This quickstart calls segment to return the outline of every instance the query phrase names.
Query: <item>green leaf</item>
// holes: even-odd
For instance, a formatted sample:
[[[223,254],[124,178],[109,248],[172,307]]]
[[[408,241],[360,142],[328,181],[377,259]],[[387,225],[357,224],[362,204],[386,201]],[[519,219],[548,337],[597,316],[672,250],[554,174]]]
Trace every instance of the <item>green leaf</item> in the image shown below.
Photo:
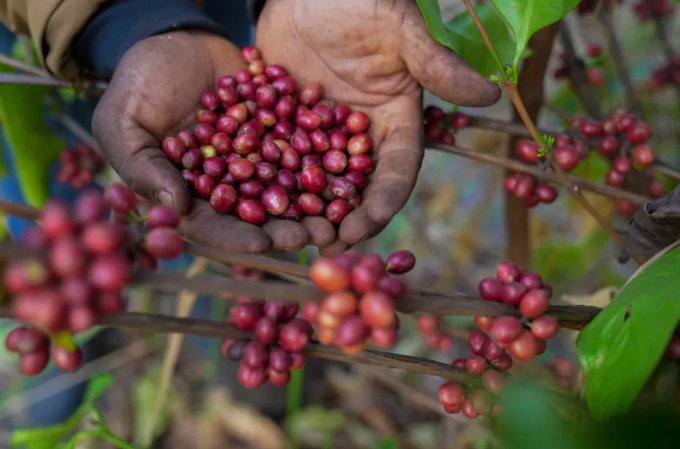
[[[113,376],[109,373],[104,373],[93,378],[89,381],[83,400],[83,404],[94,405],[97,400],[104,394],[113,383]]]
[[[419,6],[431,34],[436,41],[442,45],[452,50],[457,53],[460,53],[460,49],[458,45],[458,40],[453,31],[445,26],[442,20],[438,0],[416,0]]]
[[[469,12],[465,10],[445,25],[452,35],[458,48],[457,53],[469,64],[484,76],[489,76],[498,72],[499,68],[484,41],[481,34]],[[482,5],[474,8],[494,47],[495,51],[503,65],[508,65],[512,62],[515,51],[515,47],[511,33],[505,24],[502,17],[490,6]]]
[[[578,4],[581,0],[491,0],[494,5],[511,27],[514,33],[516,40],[516,48],[513,66],[516,69],[522,54],[527,45],[529,38],[537,31],[561,19]]]
[[[27,202],[34,207],[42,207],[48,198],[48,171],[50,167],[57,159],[65,144],[45,124],[43,114],[43,101],[46,94],[50,91],[50,87],[22,85],[0,85],[0,122],[10,144],[15,166],[14,168],[23,194]],[[0,71],[8,72],[6,67],[0,65]]]
[[[33,449],[52,449],[68,435],[74,428],[68,420],[66,423],[43,428],[29,429],[18,429],[13,432],[10,444],[10,448]]]
[[[586,399],[591,412],[596,419],[604,419],[627,410],[635,401],[661,359],[680,317],[680,303],[677,299],[677,292],[680,287],[680,248],[676,243],[640,268],[622,288],[611,304],[607,307],[580,333],[576,344],[585,374],[585,385]]]

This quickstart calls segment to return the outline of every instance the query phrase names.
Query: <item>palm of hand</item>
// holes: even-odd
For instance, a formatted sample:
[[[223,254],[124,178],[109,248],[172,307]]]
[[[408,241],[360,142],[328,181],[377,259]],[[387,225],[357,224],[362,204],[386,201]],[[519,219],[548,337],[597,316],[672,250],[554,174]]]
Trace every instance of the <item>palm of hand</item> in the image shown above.
[[[331,252],[341,251],[348,245],[356,244],[380,231],[405,204],[414,186],[423,155],[422,120],[422,86],[448,101],[464,105],[487,105],[498,100],[499,91],[452,54],[432,40],[416,4],[409,0],[356,0],[330,1],[308,0],[268,0],[258,24],[256,44],[262,51],[267,63],[284,65],[299,83],[318,82],[324,85],[324,97],[366,112],[372,119],[371,132],[378,161],[370,186],[364,194],[364,203],[344,219],[339,230],[339,241],[332,245]]]

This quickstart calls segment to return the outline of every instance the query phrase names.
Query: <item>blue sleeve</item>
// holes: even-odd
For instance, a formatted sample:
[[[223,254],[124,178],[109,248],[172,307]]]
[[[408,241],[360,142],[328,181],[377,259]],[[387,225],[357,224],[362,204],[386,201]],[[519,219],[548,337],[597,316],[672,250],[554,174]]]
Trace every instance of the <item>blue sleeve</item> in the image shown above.
[[[203,30],[229,38],[226,30],[220,25],[212,20],[191,0],[115,0],[106,4],[74,39],[71,49],[74,58],[79,65],[103,77],[110,78],[116,67],[126,51],[136,43],[146,38],[175,30],[186,29]]]

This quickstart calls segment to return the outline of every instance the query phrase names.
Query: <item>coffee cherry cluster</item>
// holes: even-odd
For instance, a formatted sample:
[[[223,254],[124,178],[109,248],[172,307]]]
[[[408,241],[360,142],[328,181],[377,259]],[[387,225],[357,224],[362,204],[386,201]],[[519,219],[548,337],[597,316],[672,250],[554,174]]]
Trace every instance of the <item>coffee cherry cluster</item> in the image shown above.
[[[11,261],[4,273],[4,286],[12,298],[13,317],[33,326],[17,328],[7,336],[6,345],[9,350],[20,353],[22,373],[35,376],[45,368],[49,360],[50,339],[71,333],[76,334],[87,330],[99,323],[102,317],[120,312],[125,308],[121,293],[128,283],[135,263],[144,268],[156,268],[156,258],[171,259],[180,254],[183,248],[183,240],[176,229],[180,219],[174,211],[161,206],[149,209],[143,229],[137,229],[121,224],[137,213],[137,199],[130,189],[121,184],[114,184],[107,189],[104,195],[90,190],[80,193],[72,208],[54,199],[42,209],[40,217],[41,226],[30,229],[21,237],[21,243],[36,252],[35,256]],[[69,350],[56,343],[52,345],[52,357],[57,367],[72,372],[79,367],[82,357],[79,349]],[[117,221],[109,221],[110,212],[112,208]]]
[[[453,338],[443,330],[443,324],[441,318],[431,315],[424,314],[418,316],[417,319],[418,328],[427,345],[432,349],[436,349],[445,352],[451,350],[453,346]]]
[[[664,18],[674,13],[674,7],[670,0],[640,0],[635,4],[634,10],[640,21],[644,21]]]
[[[528,271],[524,272],[510,262],[504,262],[497,267],[496,277],[483,279],[479,284],[479,292],[484,300],[502,302],[511,306],[517,306],[523,318],[520,319],[514,316],[501,316],[497,317],[479,316],[475,317],[475,323],[481,330],[489,333],[497,346],[507,349],[512,357],[523,362],[531,361],[534,357],[543,353],[546,348],[546,340],[553,338],[559,330],[558,322],[554,317],[545,315],[553,289],[548,285],[544,284],[539,274]]]
[[[424,113],[424,124],[425,140],[428,142],[436,142],[448,145],[456,145],[455,134],[458,130],[468,126],[470,120],[468,116],[461,112],[455,112],[447,114],[438,106],[432,105],[425,108]]]
[[[371,153],[373,142],[368,132],[372,121],[363,111],[354,111],[348,106],[323,99],[323,87],[317,83],[308,84],[299,89],[296,82],[282,66],[264,64],[259,49],[247,47],[242,50],[243,59],[248,63],[248,69],[220,79],[215,90],[205,91],[201,100],[204,108],[197,112],[196,117],[199,123],[192,132],[184,131],[163,141],[162,149],[170,160],[182,170],[182,175],[198,197],[209,201],[213,209],[219,214],[234,214],[247,223],[263,225],[269,216],[298,221],[305,216],[324,216],[332,223],[339,224],[350,212],[361,204],[361,193],[369,183],[367,176],[375,168]]]
[[[256,332],[257,341],[226,340],[222,347],[223,355],[233,361],[240,362],[237,376],[240,383],[247,388],[255,388],[261,386],[268,380],[275,386],[285,386],[290,380],[290,371],[300,369],[304,363],[303,349],[312,340],[313,328],[305,319],[296,318],[299,308],[297,302],[283,301],[264,301],[248,298],[237,298],[238,304],[231,309],[230,319],[238,329]]]
[[[60,166],[56,178],[59,183],[71,185],[74,189],[80,189],[91,182],[103,169],[105,165],[105,161],[101,155],[85,144],[81,143],[71,148],[65,149],[60,156]]]
[[[482,380],[483,388],[472,388],[455,381],[448,381],[440,386],[438,393],[438,397],[446,412],[450,414],[456,414],[460,412],[469,419],[475,419],[480,416],[489,414],[496,415],[501,414],[500,404],[496,403],[495,395],[501,392],[506,382],[505,376],[500,372],[494,369],[487,369],[482,375]]]
[[[304,303],[303,308],[303,315],[308,321],[317,325],[318,340],[325,345],[335,345],[348,354],[362,352],[368,338],[376,345],[382,347],[392,347],[398,338],[399,321],[395,311],[394,301],[403,296],[407,288],[404,282],[388,273],[399,275],[409,271],[415,266],[415,257],[410,251],[397,251],[389,256],[385,262],[378,254],[345,253],[333,259],[323,258],[315,262],[310,269],[310,278],[316,285],[329,295],[320,303]]]
[[[665,64],[653,71],[651,80],[648,86],[650,91],[657,91],[671,85],[680,85],[680,57],[675,57],[670,63]]]

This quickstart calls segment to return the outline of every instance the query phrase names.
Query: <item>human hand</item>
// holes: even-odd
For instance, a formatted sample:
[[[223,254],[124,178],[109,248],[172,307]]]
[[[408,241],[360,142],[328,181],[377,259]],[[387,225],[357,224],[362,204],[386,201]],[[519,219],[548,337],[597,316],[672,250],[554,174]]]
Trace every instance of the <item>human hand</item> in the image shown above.
[[[261,49],[267,64],[282,64],[300,84],[318,81],[324,88],[324,97],[366,112],[372,120],[371,133],[378,159],[372,182],[364,193],[362,205],[347,216],[340,226],[337,240],[320,250],[326,254],[338,253],[377,234],[406,203],[416,182],[424,151],[424,141],[422,133],[422,99],[423,87],[445,101],[462,106],[487,106],[496,102],[501,94],[499,87],[485,79],[462,61],[457,55],[437,43],[431,36],[418,6],[411,0],[268,0],[258,22],[256,46]],[[333,233],[317,240],[328,241],[335,238]]]
[[[165,137],[176,134],[181,130],[192,129],[203,92],[214,87],[221,76],[232,74],[245,67],[238,48],[223,38],[203,32],[173,32],[143,40],[128,50],[117,68],[109,87],[97,107],[93,119],[93,132],[105,156],[126,184],[142,196],[172,208],[182,215],[181,230],[192,240],[228,250],[257,253],[273,250],[298,250],[309,244],[310,236],[334,234],[332,225],[323,219],[309,220],[302,224],[290,221],[270,219],[262,228],[241,221],[235,216],[217,214],[207,201],[192,197],[192,192],[176,167],[171,163],[160,149],[160,144]]]

